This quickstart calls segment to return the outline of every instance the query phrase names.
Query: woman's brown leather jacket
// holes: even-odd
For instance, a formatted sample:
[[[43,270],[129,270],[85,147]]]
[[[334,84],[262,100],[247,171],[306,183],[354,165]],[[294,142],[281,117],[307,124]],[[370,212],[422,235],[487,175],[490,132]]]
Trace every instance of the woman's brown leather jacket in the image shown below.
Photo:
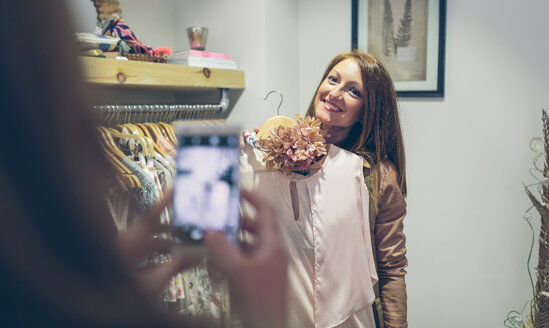
[[[406,214],[406,203],[398,182],[398,174],[394,166],[389,161],[385,161],[380,164],[377,202],[378,206],[377,215],[374,208],[370,207],[370,226],[372,232],[379,282],[375,288],[380,297],[385,328],[407,328],[407,297],[405,279],[407,260],[406,255],[405,236],[403,232],[403,220]],[[365,176],[369,175],[369,169],[365,167]]]

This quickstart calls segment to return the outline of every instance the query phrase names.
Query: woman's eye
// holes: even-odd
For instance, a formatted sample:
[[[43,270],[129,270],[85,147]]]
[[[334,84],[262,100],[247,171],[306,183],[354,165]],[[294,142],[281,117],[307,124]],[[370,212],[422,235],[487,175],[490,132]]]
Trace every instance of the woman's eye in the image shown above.
[[[338,80],[337,79],[335,76],[328,76],[328,79],[330,82],[337,83]]]
[[[350,88],[350,92],[355,96],[359,97],[361,96],[361,92],[356,88],[352,88],[351,90]]]

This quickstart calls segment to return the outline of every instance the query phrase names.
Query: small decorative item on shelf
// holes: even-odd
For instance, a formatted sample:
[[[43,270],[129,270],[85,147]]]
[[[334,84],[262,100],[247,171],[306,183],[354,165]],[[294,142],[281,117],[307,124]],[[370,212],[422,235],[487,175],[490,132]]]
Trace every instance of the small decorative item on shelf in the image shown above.
[[[307,175],[314,164],[320,161],[327,152],[327,147],[324,137],[324,132],[321,128],[321,124],[320,120],[309,117],[302,119],[300,115],[296,115],[296,125],[292,127],[288,127],[278,126],[271,129],[270,137],[264,138],[260,138],[257,142],[258,148],[266,153],[262,161],[266,164],[267,169],[275,170],[279,170],[288,175],[294,172]]]
[[[96,33],[106,38],[115,38],[119,40],[117,44],[116,50],[120,51],[120,54],[131,60],[150,62],[163,63],[167,63],[167,56],[172,54],[170,47],[162,47],[154,48],[140,41],[132,30],[121,16],[122,11],[119,7],[119,0],[92,0],[98,12],[97,20]],[[107,51],[111,51],[116,49],[108,49]]]
[[[124,55],[126,57],[130,60],[148,62],[163,63],[167,63],[167,56],[163,54],[160,54],[156,56],[152,55],[144,54],[129,53]]]
[[[202,27],[190,27],[188,28],[187,29],[188,38],[189,40],[190,48],[194,50],[205,50],[207,42],[208,32],[208,28]]]

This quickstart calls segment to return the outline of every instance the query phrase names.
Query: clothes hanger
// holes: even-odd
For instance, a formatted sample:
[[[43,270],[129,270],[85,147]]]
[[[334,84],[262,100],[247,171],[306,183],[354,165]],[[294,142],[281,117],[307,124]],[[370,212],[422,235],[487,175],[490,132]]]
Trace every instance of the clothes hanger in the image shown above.
[[[177,146],[177,137],[176,137],[173,125],[165,123],[166,122],[161,122],[158,124],[161,124],[164,128],[166,132],[167,138],[174,147],[175,149]]]
[[[137,123],[133,124],[132,122],[133,127],[134,125],[140,135],[147,137],[151,137],[150,134],[148,134],[146,130],[142,125],[141,123]]]
[[[171,129],[170,125],[164,122],[157,122],[156,124],[159,128],[162,135],[169,143],[169,144],[175,148],[175,144],[174,141],[175,135],[172,135],[173,130]]]
[[[151,120],[147,120],[147,122],[143,124],[148,128],[154,142],[156,143],[158,136],[162,135],[162,134],[158,127],[155,123],[151,123],[151,121],[153,122],[157,122],[159,114],[162,110],[161,106],[160,106],[154,111],[153,115],[155,116]]]
[[[170,139],[169,141],[168,131],[167,133],[166,129],[162,123],[163,122],[157,122],[155,123],[154,123],[160,132],[162,136],[166,139],[171,143]]]
[[[154,155],[154,150],[152,145],[153,143],[150,139],[141,129],[141,128],[134,124],[130,123],[126,123],[122,125],[118,124],[113,127],[110,131],[113,131],[115,136],[118,138],[131,138],[139,140],[144,148],[144,155],[149,157]],[[126,135],[123,131],[124,127],[130,133]]]
[[[142,130],[144,137],[145,137],[149,140],[147,140],[150,144],[150,146],[154,148],[155,151],[164,157],[166,156],[166,155],[154,141],[153,143],[153,139],[152,136],[146,126],[142,123],[138,123],[134,125],[141,130]]]
[[[150,133],[152,136],[153,141],[156,142],[156,139],[157,141],[159,135],[161,135],[160,131],[157,128],[153,123],[144,123],[144,124],[148,129]]]
[[[140,135],[136,134],[127,134],[119,132],[116,128],[112,128],[108,130],[112,137],[118,138],[122,138],[135,139],[139,141],[143,149],[143,154],[149,158],[154,157],[154,150],[151,146],[149,139]]]
[[[108,150],[104,149],[107,155],[107,158],[111,163],[115,169],[119,178],[124,184],[128,188],[138,189],[142,188],[141,182],[139,180],[130,170],[111,153]]]
[[[291,127],[296,125],[296,122],[288,117],[284,116],[280,116],[279,110],[282,104],[283,100],[283,95],[280,91],[272,90],[264,97],[264,101],[268,98],[270,94],[274,93],[278,93],[281,98],[280,102],[277,108],[277,116],[267,119],[263,124],[259,130],[257,134],[257,138],[268,138],[271,134],[271,130],[276,127],[280,126],[285,127]]]
[[[99,126],[95,129],[99,132],[100,138],[100,144],[104,151],[107,156],[107,158],[112,164],[115,170],[123,181],[125,182],[127,187],[132,188],[141,188],[141,184],[139,180],[122,162],[122,158],[126,157],[122,151],[118,147],[114,141],[111,135],[105,127]]]
[[[100,126],[96,128],[102,138],[101,137],[101,141],[103,141],[103,145],[113,154],[120,160],[125,157],[125,155],[119,148],[112,137],[107,128]]]

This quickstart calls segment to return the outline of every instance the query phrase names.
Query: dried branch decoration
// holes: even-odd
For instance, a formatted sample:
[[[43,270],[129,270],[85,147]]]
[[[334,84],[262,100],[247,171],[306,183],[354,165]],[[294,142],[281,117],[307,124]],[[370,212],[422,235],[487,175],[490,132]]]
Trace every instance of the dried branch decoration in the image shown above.
[[[279,126],[271,129],[271,135],[267,138],[259,138],[257,144],[262,151],[267,152],[262,161],[266,164],[267,169],[273,169],[280,170],[288,175],[294,171],[308,171],[312,165],[322,158],[327,152],[326,143],[324,137],[324,133],[321,129],[321,124],[320,120],[309,117],[302,119],[300,115],[296,115],[296,125],[292,127],[285,127]]]
[[[549,184],[546,182],[549,182],[549,118],[544,110],[542,112],[544,150],[545,160],[543,172],[543,177],[545,181],[541,183],[541,188],[540,192],[541,200],[537,199],[528,188],[524,189],[535,207],[540,214],[541,218],[541,223],[539,239],[539,250],[538,265],[536,269],[537,273],[537,280],[535,288],[534,297],[532,308],[533,323],[534,327],[549,327],[549,234]]]

